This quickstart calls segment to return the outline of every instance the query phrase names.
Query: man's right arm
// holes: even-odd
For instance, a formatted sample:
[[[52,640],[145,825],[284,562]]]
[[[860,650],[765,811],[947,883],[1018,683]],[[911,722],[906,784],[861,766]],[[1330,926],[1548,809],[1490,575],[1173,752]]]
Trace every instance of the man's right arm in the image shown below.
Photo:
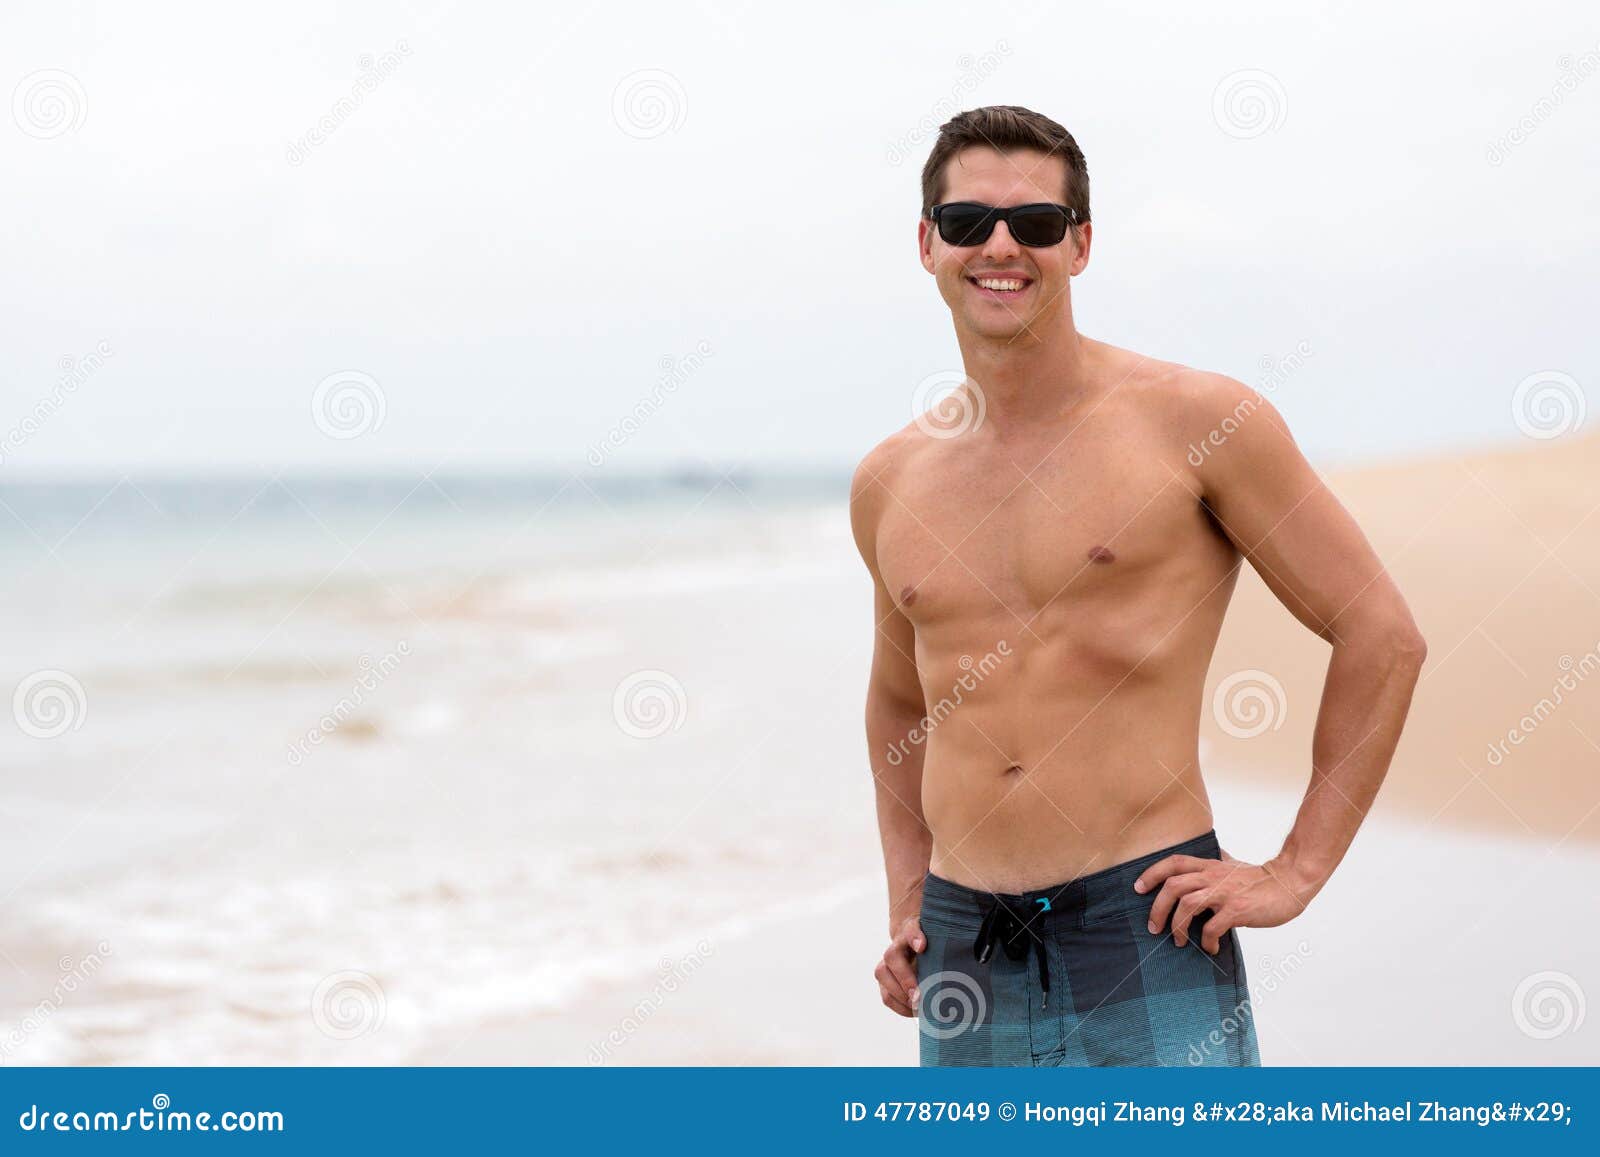
[[[887,591],[879,569],[875,538],[883,502],[892,501],[873,468],[883,468],[875,451],[858,469],[851,496],[852,529],[874,587],[874,645],[867,693],[865,718],[869,758],[875,784],[877,813],[889,888],[890,935],[919,910],[923,880],[931,858],[931,836],[924,822],[921,803],[925,701],[915,665],[915,631]]]
[[[931,860],[932,839],[924,820],[921,802],[924,743],[925,706],[913,659],[914,645],[911,626],[885,594],[880,581],[875,592],[875,645],[866,703],[866,732],[876,795],[876,807],[889,891],[889,925],[891,937],[920,909],[924,878]]]
[[[851,492],[851,519],[856,542],[873,582],[875,631],[865,717],[869,756],[875,787],[877,816],[888,884],[890,945],[877,971],[884,1003],[903,1015],[912,1015],[916,1000],[914,955],[927,945],[918,921],[924,880],[931,858],[932,840],[923,818],[921,795],[924,748],[922,728],[927,710],[916,668],[914,630],[887,591],[877,562],[876,537],[883,502],[891,500],[878,476],[884,465],[877,451],[858,468]]]

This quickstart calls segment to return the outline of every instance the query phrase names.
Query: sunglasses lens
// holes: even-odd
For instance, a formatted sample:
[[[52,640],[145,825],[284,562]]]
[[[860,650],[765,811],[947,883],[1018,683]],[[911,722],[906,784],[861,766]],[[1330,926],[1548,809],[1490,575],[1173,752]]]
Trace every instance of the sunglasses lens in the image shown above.
[[[1024,209],[1012,214],[1008,224],[1013,236],[1019,244],[1033,247],[1049,247],[1060,243],[1066,234],[1067,219],[1060,211],[1046,207],[1035,209]]]
[[[983,206],[951,205],[940,209],[938,225],[941,238],[948,244],[955,246],[969,246],[980,245],[987,241],[993,228],[993,218]]]

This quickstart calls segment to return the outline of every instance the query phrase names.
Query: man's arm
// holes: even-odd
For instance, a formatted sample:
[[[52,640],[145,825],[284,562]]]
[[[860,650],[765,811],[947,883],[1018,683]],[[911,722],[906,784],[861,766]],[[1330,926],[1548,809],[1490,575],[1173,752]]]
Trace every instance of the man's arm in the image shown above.
[[[877,474],[888,465],[877,451],[859,467],[852,487],[851,516],[856,542],[872,579],[874,594],[874,645],[866,701],[866,727],[869,759],[875,783],[877,812],[889,890],[889,933],[894,936],[906,919],[919,911],[923,881],[931,856],[931,839],[922,814],[921,795],[924,743],[910,740],[924,722],[926,706],[914,659],[914,630],[887,591],[878,566],[875,543],[879,516],[884,502],[891,500]]]
[[[1186,943],[1189,920],[1207,907],[1217,914],[1204,927],[1201,946],[1214,953],[1228,927],[1279,925],[1296,914],[1320,891],[1347,851],[1376,796],[1397,745],[1427,648],[1405,602],[1357,524],[1304,458],[1276,409],[1248,387],[1217,375],[1198,375],[1184,392],[1192,413],[1215,429],[1231,430],[1192,473],[1206,508],[1274,594],[1301,623],[1331,644],[1332,651],[1314,734],[1310,783],[1294,824],[1279,854],[1262,866],[1171,857],[1140,878],[1140,892],[1164,884],[1151,913],[1152,930],[1160,930],[1171,911],[1175,940]]]
[[[874,653],[866,700],[866,734],[876,793],[876,807],[889,891],[889,925],[891,935],[919,912],[924,880],[930,862],[932,841],[921,810],[921,786],[925,744],[909,737],[920,737],[925,718],[925,705],[912,658],[914,645],[910,625],[887,597],[880,582],[875,582],[874,613],[876,623]]]
[[[851,519],[856,542],[874,584],[874,646],[867,693],[865,717],[869,759],[874,779],[878,822],[888,885],[890,946],[877,968],[884,1003],[903,1015],[913,1015],[916,977],[912,955],[926,947],[918,919],[925,875],[930,863],[932,842],[922,814],[921,793],[924,747],[919,736],[927,708],[914,661],[914,630],[886,590],[878,565],[874,542],[883,501],[891,501],[877,475],[888,465],[877,451],[858,468],[851,492]]]

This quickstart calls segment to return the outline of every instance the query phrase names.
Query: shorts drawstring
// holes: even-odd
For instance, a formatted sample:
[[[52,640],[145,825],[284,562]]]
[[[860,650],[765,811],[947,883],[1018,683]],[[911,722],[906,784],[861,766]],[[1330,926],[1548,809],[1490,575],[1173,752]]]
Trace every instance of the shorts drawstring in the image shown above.
[[[1037,912],[1030,913],[1024,918],[1012,910],[1001,897],[996,896],[981,924],[973,946],[974,956],[980,964],[988,963],[992,956],[995,942],[998,939],[1007,957],[1015,962],[1025,962],[1031,946],[1035,953],[1040,984],[1043,995],[1043,1008],[1048,1009],[1050,982],[1046,945],[1042,937],[1031,928],[1032,921],[1043,913]]]

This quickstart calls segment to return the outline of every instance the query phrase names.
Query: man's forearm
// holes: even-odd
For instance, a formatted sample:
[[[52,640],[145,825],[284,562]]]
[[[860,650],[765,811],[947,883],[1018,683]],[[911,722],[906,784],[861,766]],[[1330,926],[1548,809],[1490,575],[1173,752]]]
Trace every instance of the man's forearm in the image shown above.
[[[903,705],[885,705],[868,696],[867,735],[876,796],[876,808],[888,887],[890,935],[920,910],[924,878],[931,859],[932,839],[923,817],[920,792],[925,748],[921,741],[922,713]]]
[[[1413,627],[1382,629],[1334,643],[1313,740],[1311,781],[1288,838],[1272,864],[1303,903],[1308,903],[1326,882],[1347,851],[1378,793],[1398,742],[1427,648]]]

